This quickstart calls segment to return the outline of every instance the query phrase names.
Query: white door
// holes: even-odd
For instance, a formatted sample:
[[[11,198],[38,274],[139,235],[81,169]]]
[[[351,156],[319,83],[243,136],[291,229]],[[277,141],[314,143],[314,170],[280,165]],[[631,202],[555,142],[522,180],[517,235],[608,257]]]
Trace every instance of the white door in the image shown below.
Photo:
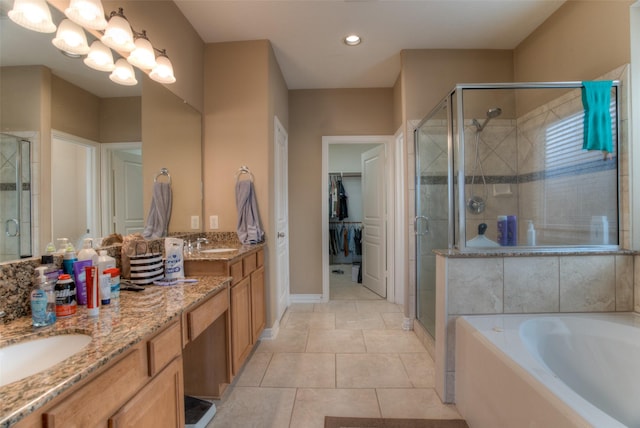
[[[276,265],[277,303],[277,308],[276,319],[279,320],[288,306],[289,302],[289,255],[288,224],[288,136],[286,131],[276,116],[274,117],[275,141],[275,157],[274,161],[275,177],[275,207],[276,231],[277,235],[276,244],[276,255],[277,261]]]
[[[144,229],[143,196],[142,191],[143,187],[142,178],[142,157],[138,154],[128,153],[124,151],[112,151],[113,187],[114,227],[115,232],[125,235],[136,233],[141,233]]]
[[[362,281],[363,285],[382,297],[386,299],[386,214],[385,163],[385,146],[381,145],[361,154],[363,209],[362,254]]]

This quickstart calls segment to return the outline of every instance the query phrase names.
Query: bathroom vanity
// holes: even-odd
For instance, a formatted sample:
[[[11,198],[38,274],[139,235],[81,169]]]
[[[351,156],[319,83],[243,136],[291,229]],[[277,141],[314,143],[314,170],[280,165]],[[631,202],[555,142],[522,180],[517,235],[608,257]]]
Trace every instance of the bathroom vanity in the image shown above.
[[[54,326],[33,330],[30,318],[24,317],[0,327],[0,347],[44,336],[78,333],[90,335],[92,340],[86,347],[61,363],[26,378],[0,387],[0,426],[36,427],[135,426],[184,426],[184,394],[218,398],[230,381],[231,367],[229,356],[229,277],[207,275],[199,278],[197,283],[165,287],[153,286],[141,292],[121,292],[120,304],[101,307],[99,317],[91,318],[82,306],[76,316],[58,320]]]
[[[230,320],[232,377],[238,373],[259,337],[265,326],[264,249],[260,246],[241,246],[229,252],[210,252],[202,251],[186,257],[184,267],[186,276],[215,275],[230,276]]]

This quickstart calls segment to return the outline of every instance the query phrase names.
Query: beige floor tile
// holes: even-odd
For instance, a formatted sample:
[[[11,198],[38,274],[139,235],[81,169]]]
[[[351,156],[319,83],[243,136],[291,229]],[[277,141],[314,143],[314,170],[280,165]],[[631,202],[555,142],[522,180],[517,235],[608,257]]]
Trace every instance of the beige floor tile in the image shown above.
[[[292,312],[289,316],[284,327],[286,329],[307,329],[311,328],[322,329],[335,329],[335,313],[309,312]]]
[[[367,329],[385,329],[385,324],[381,315],[375,312],[363,313],[352,311],[354,312],[337,312],[336,314],[336,324],[335,322],[336,329],[358,329],[362,330]]]
[[[319,388],[335,388],[335,355],[328,353],[277,353],[274,354],[263,378],[261,386],[266,387],[296,387]]]
[[[345,353],[362,353],[366,352],[365,344],[361,330],[354,330],[338,329],[332,330],[310,329],[306,352],[312,353],[316,352]]]
[[[360,284],[354,284],[356,285],[342,286],[336,286],[330,287],[330,298],[333,302],[333,300],[373,300],[371,301],[381,300],[381,297],[369,290],[365,287]]]
[[[293,303],[287,308],[287,312],[313,312],[314,308],[314,304],[312,303]]]
[[[435,365],[431,356],[427,352],[423,353],[419,353],[399,354],[411,382],[414,387],[419,388],[435,388],[435,383],[434,379],[435,371]]]
[[[401,312],[392,312],[390,313],[381,313],[386,329],[394,329],[401,330],[403,325],[404,319],[404,314]]]
[[[243,368],[236,381],[236,386],[259,386],[262,380],[268,365],[272,357],[273,353],[262,352],[253,355],[248,359]]]
[[[395,387],[404,388],[410,388],[412,385],[408,377],[404,366],[398,354],[336,354],[336,380],[337,388],[391,388]]]
[[[374,389],[308,389],[300,388],[297,393],[291,421],[291,428],[324,428],[324,416],[367,417],[380,417],[378,402]]]
[[[255,352],[255,353],[268,352],[272,353],[275,352],[304,352],[305,350],[308,338],[308,329],[285,329],[281,328],[278,333],[277,337],[275,339],[267,340],[261,340]]]
[[[383,418],[415,418],[454,419],[461,418],[454,405],[446,405],[441,402],[434,389],[430,388],[422,389],[417,388],[405,389],[396,388],[390,389],[381,388],[376,390]]]
[[[331,312],[335,313],[342,312],[356,312],[356,306],[354,301],[349,301],[344,300],[340,301],[330,301],[326,303],[320,303],[314,305],[314,312]]]
[[[356,304],[358,312],[368,312],[387,313],[398,312],[402,313],[402,306],[398,305],[382,300],[378,301],[357,301]]]
[[[296,392],[296,388],[269,388],[235,387],[227,399],[218,406],[216,415],[206,428],[262,428],[266,427],[273,428],[289,428]]]
[[[423,352],[427,351],[412,331],[394,330],[363,330],[367,352],[374,353],[386,353],[391,352],[404,353]]]

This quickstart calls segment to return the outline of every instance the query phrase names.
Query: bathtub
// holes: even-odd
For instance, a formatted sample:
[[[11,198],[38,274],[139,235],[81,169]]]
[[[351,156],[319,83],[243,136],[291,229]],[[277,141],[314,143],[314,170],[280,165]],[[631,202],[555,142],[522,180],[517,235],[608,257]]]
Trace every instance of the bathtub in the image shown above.
[[[471,428],[496,427],[640,427],[640,316],[632,313],[614,313],[610,314],[568,314],[463,316],[456,319],[455,382],[456,406]]]

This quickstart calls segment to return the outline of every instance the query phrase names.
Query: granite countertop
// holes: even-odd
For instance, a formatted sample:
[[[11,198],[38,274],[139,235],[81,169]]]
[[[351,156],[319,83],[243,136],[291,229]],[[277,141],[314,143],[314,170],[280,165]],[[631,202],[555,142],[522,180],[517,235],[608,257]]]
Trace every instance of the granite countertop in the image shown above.
[[[241,244],[236,241],[230,242],[215,242],[214,245],[203,245],[200,251],[199,251],[194,248],[191,254],[185,254],[185,260],[203,260],[201,261],[218,260],[227,261],[244,256],[257,251],[265,246],[265,243],[246,245]],[[230,251],[219,251],[224,249],[230,249]]]
[[[76,314],[68,318],[61,318],[52,326],[37,328],[32,327],[30,317],[22,317],[0,327],[0,347],[35,338],[61,334],[78,333],[91,335],[93,339],[84,349],[68,359],[44,371],[21,380],[0,387],[0,427],[8,427],[53,399],[106,364],[113,358],[123,353],[132,346],[153,334],[171,321],[178,319],[184,311],[188,310],[207,298],[223,290],[229,285],[230,277],[200,276],[197,283],[168,286],[149,286],[142,292],[122,291],[119,304],[100,306],[100,317],[92,318],[87,315],[86,307],[80,305]]]

